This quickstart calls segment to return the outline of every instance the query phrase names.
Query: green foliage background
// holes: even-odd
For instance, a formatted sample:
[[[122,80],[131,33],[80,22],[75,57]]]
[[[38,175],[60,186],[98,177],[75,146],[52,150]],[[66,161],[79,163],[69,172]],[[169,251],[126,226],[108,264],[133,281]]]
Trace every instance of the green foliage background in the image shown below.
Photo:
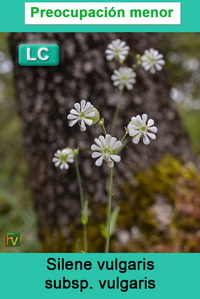
[[[6,33],[1,33],[0,36],[0,252],[36,252],[41,250],[41,245],[37,237],[37,219],[34,210],[33,202],[28,180],[28,172],[23,147],[20,123],[16,108],[11,58],[10,58]],[[129,248],[124,245],[123,251],[146,251],[143,245],[146,239],[150,251],[194,251],[199,246],[196,236],[198,236],[197,224],[199,218],[191,213],[183,212],[180,206],[180,198],[185,199],[184,204],[189,204],[191,196],[195,199],[195,207],[197,204],[197,197],[200,182],[199,175],[193,166],[182,168],[178,161],[173,160],[169,157],[165,158],[157,166],[143,174],[138,174],[136,178],[140,186],[134,190],[129,190],[129,194],[135,194],[133,200],[133,209],[137,211],[138,205],[138,195],[143,200],[147,207],[155,201],[155,194],[165,194],[167,201],[177,210],[177,214],[173,216],[173,220],[164,236],[162,230],[148,238],[140,239],[133,245],[129,244]],[[183,122],[189,134],[193,148],[196,154],[200,157],[200,83],[200,33],[172,33],[170,34],[161,34],[161,43],[160,48],[164,54],[167,61],[166,67],[170,78],[170,83],[172,88],[172,96],[175,100],[182,116]],[[5,247],[4,236],[7,231],[20,231],[22,238],[21,243],[21,247],[13,249]],[[152,219],[151,215],[141,214],[139,221],[136,213],[130,217],[127,216],[127,221],[142,222],[142,218],[146,219],[143,223],[144,229],[155,231],[156,225]],[[169,190],[175,184],[176,188],[180,188],[180,193],[166,194],[165,190]],[[119,218],[119,227],[126,230],[126,223],[123,219]],[[113,239],[114,251],[120,250],[117,246],[117,242]],[[155,185],[151,184],[152,178],[155,182],[158,178],[160,183]],[[170,164],[171,166],[166,173],[164,169]],[[189,188],[181,189],[182,183]],[[182,221],[181,215],[187,218],[185,222]],[[196,192],[193,196],[188,190]],[[177,234],[176,231],[181,229],[182,233]],[[194,230],[194,238],[190,238]],[[160,248],[156,247],[159,242]],[[123,186],[127,189],[130,186]],[[151,213],[150,209],[147,213]],[[151,185],[150,189],[147,188]]]
[[[0,129],[0,210],[0,252],[35,252],[41,249],[37,238],[36,225],[36,216],[34,211],[30,188],[28,182],[28,175],[26,162],[23,150],[22,138],[19,118],[17,112],[15,100],[14,88],[11,59],[9,54],[6,34],[2,33],[0,35]],[[19,231],[21,234],[21,247],[12,249],[13,248],[5,248],[5,232]]]

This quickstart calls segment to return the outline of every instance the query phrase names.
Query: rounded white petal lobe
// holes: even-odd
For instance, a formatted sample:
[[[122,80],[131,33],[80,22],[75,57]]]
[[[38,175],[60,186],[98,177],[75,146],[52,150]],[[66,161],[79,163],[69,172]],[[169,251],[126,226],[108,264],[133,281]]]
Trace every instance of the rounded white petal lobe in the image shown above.
[[[57,167],[62,163],[59,161],[57,161],[55,164],[56,168]]]
[[[111,153],[110,157],[116,162],[120,162],[121,161],[121,157],[118,155],[112,155]]]
[[[154,133],[157,133],[158,129],[157,131],[157,127],[154,126],[152,127],[147,128],[150,129],[148,130]]]
[[[139,143],[141,134],[136,135],[133,139],[132,138],[133,143],[138,144]]]
[[[147,133],[149,132],[146,133],[148,137],[149,136],[151,139],[155,140],[156,139],[156,135],[152,133]]]
[[[79,115],[79,112],[77,110],[73,109],[71,109],[70,112],[70,114]]]
[[[94,144],[91,146],[91,150],[94,151],[99,151],[101,148],[98,146]]]
[[[94,139],[94,140],[97,145],[101,148],[102,148],[102,144],[100,140],[97,138]]]
[[[100,134],[99,138],[98,138],[102,145],[105,146],[105,138],[101,135]]]
[[[122,147],[122,145],[121,141],[118,141],[113,145],[112,150],[114,150],[118,149]]]
[[[110,146],[112,150],[115,143],[116,143],[117,139],[116,137],[112,137],[110,142]]]
[[[150,141],[149,139],[146,134],[143,138],[143,142],[146,146],[147,145],[151,142]]]
[[[149,119],[147,125],[149,127],[153,125],[154,123],[155,122],[151,119]]]
[[[84,119],[84,121],[87,125],[91,126],[93,122],[91,119]]]
[[[77,116],[75,115],[70,114],[67,116],[68,120],[72,120],[77,119]]]
[[[103,156],[102,156],[98,159],[97,160],[95,163],[96,166],[101,166],[103,162]]]
[[[80,104],[79,103],[75,103],[74,106],[77,111],[80,112]]]
[[[107,134],[106,133],[105,140],[106,144],[109,145],[110,145],[111,137],[111,135]]]
[[[146,123],[148,117],[147,114],[142,114],[142,118],[143,124],[147,124]]]
[[[101,154],[103,153],[97,152],[93,152],[92,154],[92,158],[97,158],[103,155]]]
[[[75,120],[73,120],[69,122],[69,126],[71,127],[75,125],[78,121],[77,119]]]

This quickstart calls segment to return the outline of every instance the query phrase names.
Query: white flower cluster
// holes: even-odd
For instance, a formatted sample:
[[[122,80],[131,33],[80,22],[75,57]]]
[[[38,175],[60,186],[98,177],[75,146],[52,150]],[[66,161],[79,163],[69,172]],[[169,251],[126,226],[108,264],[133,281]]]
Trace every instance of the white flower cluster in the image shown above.
[[[148,71],[153,74],[157,72],[155,71],[161,71],[165,63],[164,59],[163,58],[163,54],[161,54],[156,50],[152,48],[150,49],[145,51],[142,57],[141,56],[142,67],[147,71]]]
[[[144,68],[144,70],[148,71],[153,74],[157,71],[161,71],[165,63],[163,58],[163,54],[159,53],[159,51],[152,48],[148,49],[150,50],[146,50],[142,56],[138,55],[136,57],[138,62],[137,67],[140,65]],[[136,82],[136,74],[133,69],[124,66],[117,69],[119,70],[114,70],[114,74],[110,77],[113,81],[113,85],[117,87],[122,91],[125,87],[127,90],[131,90]],[[122,65],[129,53],[130,48],[125,42],[120,40],[121,39],[116,39],[109,44],[105,52],[107,60],[111,60],[115,59],[117,61]],[[139,60],[137,57],[139,56]]]
[[[56,151],[52,160],[52,161],[56,167],[59,167],[61,169],[68,169],[69,167],[69,163],[73,163],[74,161],[74,154],[73,150],[69,148],[67,148],[60,150],[60,149]]]
[[[98,112],[90,102],[85,102],[87,101],[83,100],[79,103],[75,103],[74,105],[74,109],[72,109],[71,108],[70,113],[67,117],[69,121],[69,126],[71,127],[75,125],[77,123],[80,125],[81,131],[85,131],[86,129],[86,123],[89,127],[90,126],[95,123],[96,119],[97,119],[98,122],[99,115]]]
[[[95,144],[91,145],[92,154],[92,158],[97,159],[95,163],[96,166],[101,166],[104,160],[107,163],[108,167],[114,167],[114,162],[118,163],[122,160],[118,154],[123,145],[121,141],[114,137],[109,134],[106,134],[105,137],[101,135],[97,138],[95,138]],[[132,117],[127,127],[127,131],[130,136],[133,137],[132,142],[138,144],[141,138],[146,146],[150,143],[150,139],[156,139],[157,127],[154,126],[154,122],[151,118],[147,121],[148,117],[147,114],[142,114],[142,116],[138,115],[136,117]],[[91,125],[93,124],[96,113],[90,112],[94,110],[97,111],[99,121],[99,113],[90,102],[82,101],[79,103],[75,103],[74,106],[77,110],[71,109],[67,119],[70,119],[72,114],[73,114],[77,117],[75,122],[74,118],[72,124],[70,121],[69,125],[72,126],[78,122],[80,118],[80,114],[84,111],[85,115],[81,115],[81,125],[85,124]],[[76,155],[77,155],[77,150],[73,150],[69,148],[66,148],[61,150],[57,150],[52,160],[56,167],[60,167],[60,169],[69,169],[69,163],[73,163]],[[88,113],[90,118],[90,122],[88,122]],[[77,111],[76,114],[73,112]]]
[[[107,163],[108,167],[114,167],[114,162],[118,163],[122,160],[118,154],[123,145],[121,141],[114,137],[109,134],[105,134],[105,138],[102,134],[97,138],[95,138],[95,144],[91,145],[92,154],[92,158],[97,159],[95,163],[96,166],[102,166],[103,161]],[[154,140],[156,137],[157,129],[154,125],[154,121],[150,118],[147,122],[148,117],[147,114],[142,114],[142,116],[138,115],[136,117],[132,117],[127,127],[127,132],[132,138],[133,143],[138,144],[141,138],[146,146],[150,143],[150,138]],[[81,123],[91,125],[97,122],[97,121],[101,122],[100,119],[98,110],[89,102],[81,101],[81,103],[75,103],[74,106],[76,109],[76,122],[69,123],[70,127],[77,123],[81,117]],[[71,109],[67,119],[70,119],[72,114],[74,114],[74,109]],[[59,160],[60,164],[56,164],[59,166],[63,160],[63,155]],[[82,111],[86,111],[86,108],[90,109],[84,114],[82,114]],[[90,121],[88,124],[88,114],[89,113]],[[98,116],[98,121],[96,118],[96,113]],[[53,162],[57,162],[54,157]],[[67,159],[63,162],[67,163],[68,160]],[[90,112],[92,111],[97,111],[94,113]]]
[[[119,40],[121,39],[117,39],[113,41],[107,46],[106,52],[105,50],[107,60],[112,60],[114,59],[120,62],[123,62],[126,58],[127,54],[128,55],[130,48],[131,47],[127,46],[126,42]]]
[[[138,144],[141,138],[143,139],[143,143],[147,146],[150,142],[149,137],[154,140],[156,137],[155,133],[157,133],[157,127],[153,126],[154,125],[154,121],[151,119],[148,120],[148,122],[147,122],[147,118],[148,118],[147,114],[142,114],[142,117],[139,115],[136,116],[131,118],[131,122],[128,125],[128,131],[130,136],[133,137],[132,141],[134,142],[132,143]]]
[[[97,159],[95,163],[97,166],[101,166],[105,162],[110,168],[114,167],[114,163],[117,163],[121,161],[119,154],[120,151],[123,147],[123,142],[127,135],[131,136],[133,144],[138,144],[141,139],[146,146],[150,143],[150,139],[155,140],[156,138],[157,128],[154,124],[154,120],[148,118],[147,114],[138,115],[132,118],[127,127],[125,135],[121,141],[107,133],[104,126],[104,120],[100,118],[98,110],[89,102],[83,100],[79,103],[75,103],[73,109],[71,109],[67,117],[70,127],[71,127],[78,123],[80,127],[81,131],[86,131],[86,126],[90,126],[98,122],[102,126],[105,136],[101,135],[93,141],[96,143],[91,146],[92,158]],[[130,47],[123,41],[116,39],[109,44],[105,52],[107,60],[116,60],[120,65],[119,69],[114,70],[113,74],[111,77],[114,86],[118,87],[121,92],[125,89],[132,90],[136,81],[136,68],[141,65],[146,70],[153,74],[157,71],[161,71],[165,63],[163,55],[153,48],[146,50],[143,55],[136,55],[137,63],[132,67],[124,67],[124,61],[129,53]],[[69,163],[73,163],[78,151],[67,148],[56,151],[52,160],[56,167],[60,167],[62,169],[69,169]]]
[[[114,70],[114,74],[111,77],[112,81],[113,79],[113,84],[114,86],[118,86],[119,90],[124,90],[122,89],[127,88],[127,90],[129,90],[133,89],[133,85],[135,84],[136,80],[136,74],[133,70],[133,69],[125,67],[121,67],[117,70]]]
[[[112,167],[114,166],[114,162],[120,162],[121,159],[119,155],[117,155],[117,154],[119,150],[122,146],[122,142],[120,141],[108,134],[106,134],[105,137],[101,135],[102,136],[100,136],[94,140],[96,144],[93,144],[91,147],[92,152],[93,150],[92,157],[93,158],[98,158],[95,163],[96,166],[101,166],[104,160],[107,163],[108,167]]]

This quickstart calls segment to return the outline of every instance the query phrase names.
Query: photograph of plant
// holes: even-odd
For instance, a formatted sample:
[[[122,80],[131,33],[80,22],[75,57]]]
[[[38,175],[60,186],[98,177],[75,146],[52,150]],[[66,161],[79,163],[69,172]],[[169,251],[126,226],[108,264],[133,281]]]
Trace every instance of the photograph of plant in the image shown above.
[[[75,253],[102,252],[200,252],[200,176],[199,172],[200,132],[198,124],[200,119],[200,58],[199,54],[200,38],[199,33],[42,33],[13,33],[8,35],[4,34],[0,36],[0,52],[1,126],[1,166],[0,201],[1,233],[8,231],[19,231],[21,235],[21,247],[17,250],[1,246],[1,252],[71,252]],[[23,67],[18,65],[18,45],[26,43],[51,43],[60,45],[60,64],[55,67]]]

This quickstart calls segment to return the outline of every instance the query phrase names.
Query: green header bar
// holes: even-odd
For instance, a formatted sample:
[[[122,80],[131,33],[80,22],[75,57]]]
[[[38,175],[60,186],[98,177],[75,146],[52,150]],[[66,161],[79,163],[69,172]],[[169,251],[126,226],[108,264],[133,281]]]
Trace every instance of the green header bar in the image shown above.
[[[40,1],[22,0],[8,0],[1,3],[0,16],[0,32],[200,32],[200,23],[199,18],[200,4],[200,0],[165,1],[157,0],[151,1],[147,0],[143,1],[138,0],[136,1],[105,1],[107,0],[99,1],[89,1],[91,0],[83,1],[79,0],[77,1],[69,0],[71,1],[58,1],[44,0]],[[181,24],[179,25],[109,25],[97,25],[101,22],[100,18],[98,23],[94,25],[83,25],[85,24],[73,25],[70,24],[66,25],[25,25],[25,2],[34,2],[36,5],[42,2],[56,2],[54,3],[80,2],[86,3],[94,2],[98,8],[98,3],[105,2],[109,4],[109,2],[122,3],[133,3],[137,2],[142,3],[146,2],[151,3],[155,3],[160,2],[165,3],[169,3],[169,9],[171,4],[175,2],[181,2]],[[148,16],[148,11],[143,14],[146,16]],[[50,11],[47,15],[51,16]]]

